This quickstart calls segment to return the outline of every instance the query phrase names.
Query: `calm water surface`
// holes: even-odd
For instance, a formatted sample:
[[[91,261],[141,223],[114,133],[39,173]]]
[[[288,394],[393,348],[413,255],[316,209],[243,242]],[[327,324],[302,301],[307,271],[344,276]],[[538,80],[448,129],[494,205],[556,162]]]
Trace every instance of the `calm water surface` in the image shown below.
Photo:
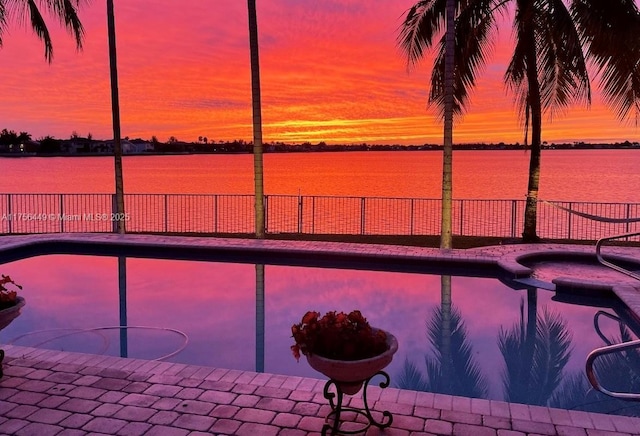
[[[413,197],[441,198],[441,152],[342,152],[338,153],[310,153],[268,154],[264,156],[265,194],[347,196]],[[542,157],[540,197],[547,200],[609,202],[640,202],[640,150],[544,150]],[[125,156],[124,161],[125,193],[182,193],[253,194],[253,155],[182,155],[178,156]],[[4,176],[0,184],[0,193],[114,193],[113,157],[34,158],[0,158]],[[454,156],[454,197],[461,199],[523,199],[526,194],[529,153],[524,151],[455,151]]]
[[[296,362],[290,353],[291,337],[290,328],[308,310],[327,311],[360,309],[372,324],[390,331],[398,337],[400,348],[388,372],[397,384],[405,362],[411,362],[425,375],[424,355],[435,355],[428,339],[426,327],[441,299],[441,277],[431,275],[265,265],[264,277],[265,307],[265,372],[318,377],[305,361]],[[177,261],[128,258],[126,262],[127,321],[129,326],[153,326],[184,331],[190,339],[187,348],[169,361],[248,370],[256,370],[256,269],[254,265],[222,263]],[[61,329],[86,329],[119,325],[118,266],[116,258],[61,255],[50,255],[21,260],[2,266],[25,287],[22,295],[28,300],[21,315],[0,333],[0,342],[64,350],[119,355],[119,342],[117,330],[73,333]],[[473,360],[490,383],[488,398],[503,399],[502,378],[505,362],[498,346],[498,334],[518,326],[521,305],[527,310],[527,291],[513,290],[495,279],[453,277],[451,288],[453,307],[460,313]],[[537,291],[537,315],[547,312],[558,314],[571,332],[571,355],[563,375],[584,374],[585,354],[604,343],[594,330],[593,319],[598,308],[552,301],[552,292]],[[129,356],[151,359],[170,353],[180,347],[183,338],[166,330],[149,331],[131,329],[128,334]],[[617,324],[607,319],[603,323],[604,333],[611,337],[618,335]]]

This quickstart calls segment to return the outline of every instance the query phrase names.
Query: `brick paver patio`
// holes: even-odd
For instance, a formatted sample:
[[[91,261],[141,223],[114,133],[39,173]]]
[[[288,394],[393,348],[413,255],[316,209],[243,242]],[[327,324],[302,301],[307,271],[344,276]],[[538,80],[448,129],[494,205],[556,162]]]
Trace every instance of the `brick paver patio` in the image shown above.
[[[281,436],[319,435],[330,406],[322,394],[324,380],[168,363],[100,356],[10,346],[6,348],[5,376],[0,382],[0,434],[15,435],[174,435],[178,436],[212,434],[216,435]],[[640,418],[606,415],[428,393],[371,386],[368,398],[374,401],[373,411],[389,410],[394,416],[393,425],[386,430],[370,429],[366,435],[419,436],[428,435],[495,436],[554,435],[577,436],[640,435]],[[363,402],[359,396],[349,397],[349,404],[357,407]]]

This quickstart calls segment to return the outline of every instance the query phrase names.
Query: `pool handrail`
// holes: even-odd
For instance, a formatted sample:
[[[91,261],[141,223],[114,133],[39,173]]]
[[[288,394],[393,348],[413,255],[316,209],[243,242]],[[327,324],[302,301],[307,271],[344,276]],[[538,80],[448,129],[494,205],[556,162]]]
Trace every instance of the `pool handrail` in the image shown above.
[[[620,266],[612,263],[604,259],[601,253],[601,248],[604,242],[628,237],[639,236],[640,232],[636,232],[632,233],[628,233],[601,238],[596,242],[596,255],[598,262],[605,266],[615,270],[621,273],[640,281],[640,275],[639,275]]]
[[[588,354],[586,361],[586,375],[592,387],[598,391],[604,394],[618,399],[640,401],[640,393],[632,393],[616,392],[610,391],[602,386],[598,381],[593,366],[595,359],[603,355],[623,351],[637,347],[640,348],[640,339],[597,348]]]

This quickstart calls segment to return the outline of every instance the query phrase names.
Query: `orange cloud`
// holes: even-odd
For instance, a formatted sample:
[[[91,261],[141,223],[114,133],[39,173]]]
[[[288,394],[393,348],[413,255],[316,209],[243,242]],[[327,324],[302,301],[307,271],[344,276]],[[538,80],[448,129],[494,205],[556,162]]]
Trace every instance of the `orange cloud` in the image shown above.
[[[412,0],[384,4],[346,0],[323,2],[278,0],[258,4],[264,135],[265,141],[349,143],[441,143],[441,124],[427,108],[430,56],[415,71],[408,73],[395,41],[403,13],[413,4]],[[251,139],[251,99],[246,4],[225,1],[213,7],[197,0],[161,1],[116,4],[119,79],[123,136],[166,139],[171,135],[190,142],[202,135],[214,140]],[[105,6],[95,2],[81,12],[87,35],[83,51],[76,54],[72,40],[50,19],[55,52],[53,65],[44,63],[41,44],[29,30],[11,26],[0,51],[1,127],[31,132],[36,138],[49,134],[66,138],[74,131],[103,139],[112,136]],[[511,48],[509,23],[502,25],[490,61],[479,79],[467,115],[456,124],[455,142],[522,142],[523,134],[512,99],[501,82]],[[543,139],[547,141],[617,141],[637,138],[637,128],[617,121],[596,92],[592,109],[574,108],[544,124]]]

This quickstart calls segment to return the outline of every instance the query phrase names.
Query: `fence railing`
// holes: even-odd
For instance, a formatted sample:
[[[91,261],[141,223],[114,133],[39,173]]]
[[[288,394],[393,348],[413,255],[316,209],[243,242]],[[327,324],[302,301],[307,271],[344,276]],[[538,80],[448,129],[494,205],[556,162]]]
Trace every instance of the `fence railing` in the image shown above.
[[[126,215],[122,217],[115,213],[115,196],[111,194],[0,194],[0,234],[75,232],[115,232],[116,220],[125,219],[127,232],[218,233],[254,233],[254,195],[190,194],[125,194]],[[265,195],[266,233],[386,235],[440,235],[441,200],[419,198],[346,197]],[[591,220],[573,212],[618,219],[632,219],[640,216],[640,203],[605,203],[556,201],[538,203],[538,236],[549,239],[594,240],[614,234],[640,232],[640,222],[609,223]],[[523,229],[525,200],[481,200],[459,199],[453,201],[453,233],[457,235],[512,238],[520,237]]]

